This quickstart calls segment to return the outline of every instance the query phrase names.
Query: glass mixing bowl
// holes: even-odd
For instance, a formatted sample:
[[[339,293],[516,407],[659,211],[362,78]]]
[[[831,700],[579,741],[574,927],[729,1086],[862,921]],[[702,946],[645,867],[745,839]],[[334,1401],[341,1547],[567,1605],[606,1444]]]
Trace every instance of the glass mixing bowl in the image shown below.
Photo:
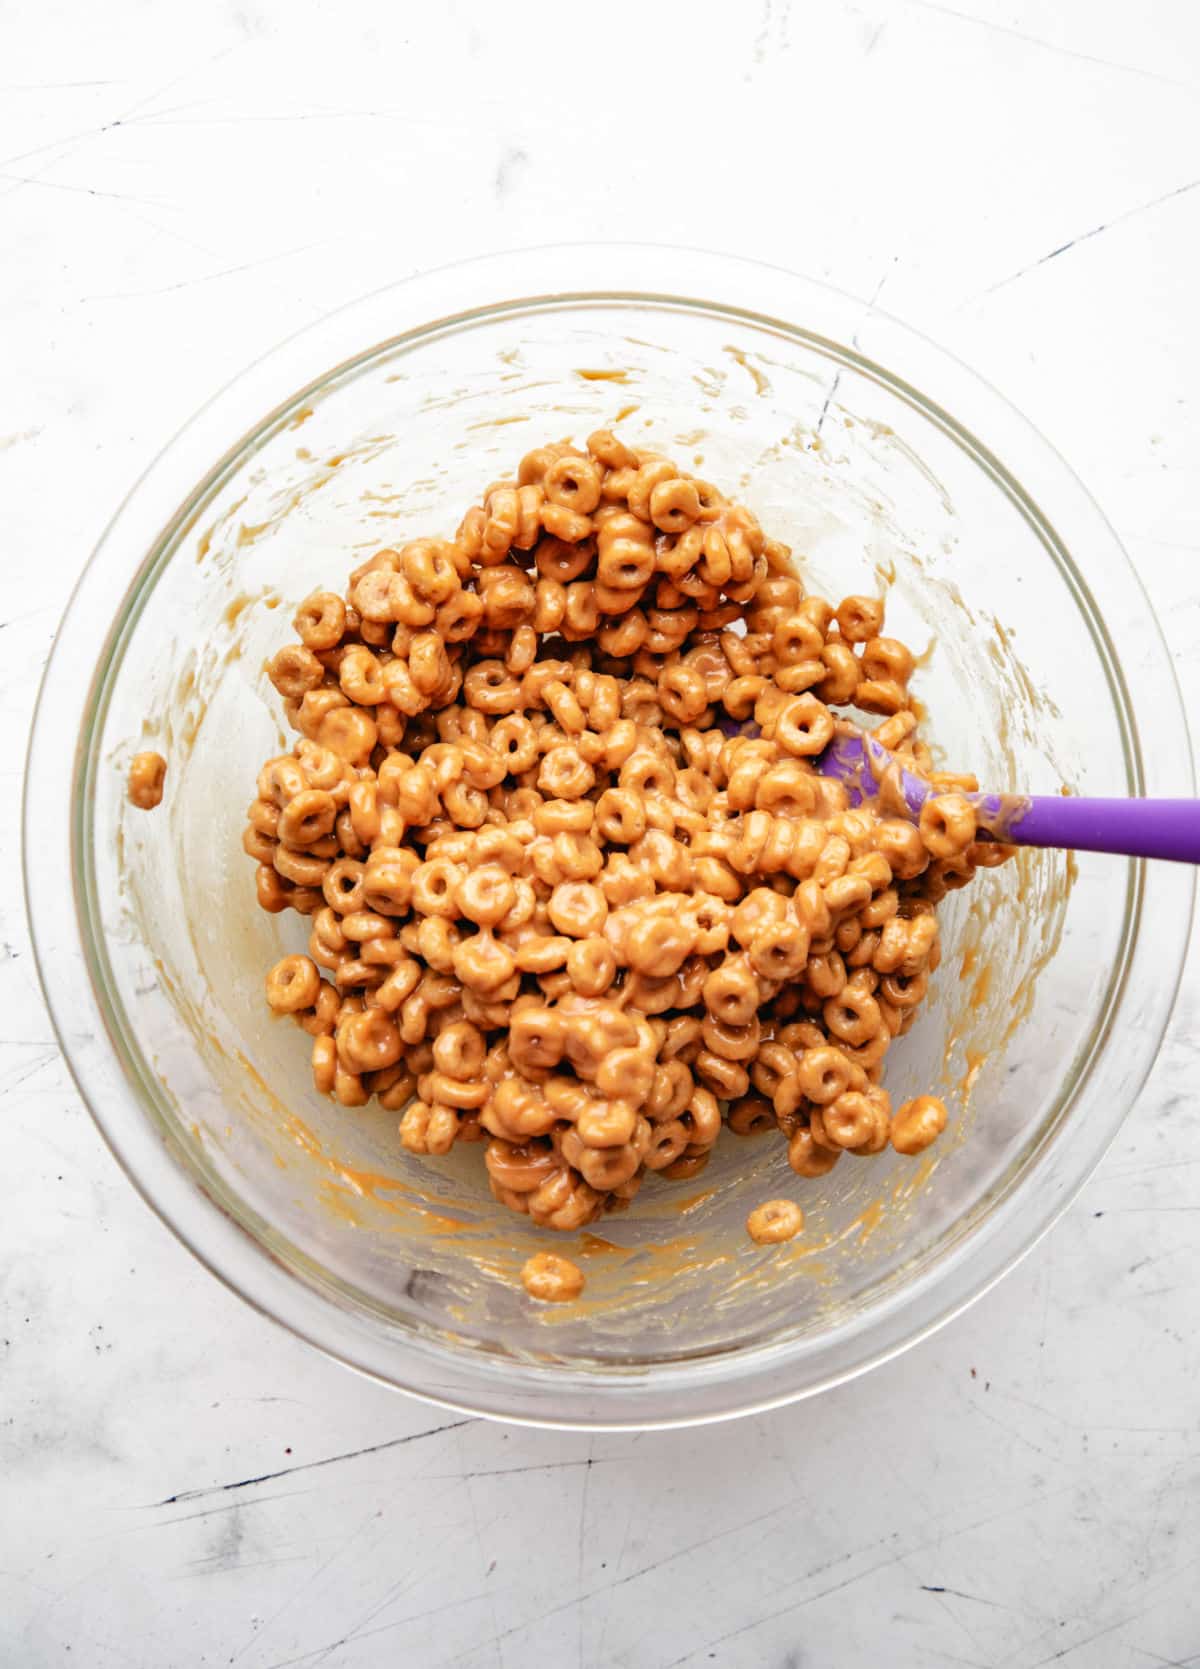
[[[979,1294],[1031,1246],[1080,1187],[1129,1108],[1157,1049],[1181,969],[1193,895],[1190,871],[1111,858],[1031,852],[946,901],[944,959],[920,1022],[887,1058],[893,1097],[936,1090],[952,1109],[946,1136],[922,1159],[849,1160],[818,1181],[793,1176],[780,1139],[723,1137],[709,1170],[689,1185],[650,1179],[630,1210],[571,1237],[541,1232],[490,1199],[478,1147],[423,1161],[399,1149],[394,1113],[336,1108],[311,1090],[305,1037],[265,1008],[264,970],[305,941],[306,922],[261,913],[239,838],[258,765],[285,742],[281,706],[262,669],[302,597],[378,548],[422,533],[451,534],[464,508],[534,444],[610,424],[745,497],[770,532],[792,544],[805,581],[830,595],[885,590],[890,630],[922,653],[917,686],[939,756],[996,789],[1122,795],[1186,791],[1187,734],[1170,665],[1149,606],[1112,531],[1060,458],[1008,405],[959,364],[874,309],[778,270],[693,252],[609,246],[528,251],[432,273],[358,302],[262,359],[193,420],[132,492],[80,580],[45,675],[28,761],[25,861],[38,961],[57,1031],[81,1091],[114,1152],[149,1203],[204,1263],[261,1311],[360,1371],[453,1407],[546,1424],[650,1427],[743,1413],[820,1390],[909,1345]],[[547,1245],[579,1260],[589,1283],[578,1305],[538,1307],[520,1289],[520,1263]],[[787,1247],[756,1248],[743,1230],[751,1206],[782,1193],[804,1204],[806,1233]],[[125,770],[136,749],[156,746],[170,761],[163,806],[149,816],[126,805]]]

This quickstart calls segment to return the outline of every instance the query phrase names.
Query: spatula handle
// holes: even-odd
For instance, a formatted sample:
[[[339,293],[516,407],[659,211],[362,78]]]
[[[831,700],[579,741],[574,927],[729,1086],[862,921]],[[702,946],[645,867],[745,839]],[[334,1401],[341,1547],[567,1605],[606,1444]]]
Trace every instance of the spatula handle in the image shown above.
[[[981,830],[991,837],[1020,845],[1100,852],[1200,864],[1200,799],[1123,799],[1003,795],[978,792],[964,796],[976,807]],[[871,737],[842,735],[817,759],[819,770],[845,783],[852,805],[875,795],[886,770],[899,761]],[[938,792],[927,780],[901,768],[898,785],[911,817],[916,821],[926,800]]]
[[[1012,810],[1002,819],[1001,837],[1017,844],[1101,852],[1200,864],[1200,801],[1189,799],[1095,799],[1058,796],[1032,796],[1025,802],[1026,810]],[[974,794],[966,796],[977,806],[982,827],[988,828],[988,812],[1000,797]]]

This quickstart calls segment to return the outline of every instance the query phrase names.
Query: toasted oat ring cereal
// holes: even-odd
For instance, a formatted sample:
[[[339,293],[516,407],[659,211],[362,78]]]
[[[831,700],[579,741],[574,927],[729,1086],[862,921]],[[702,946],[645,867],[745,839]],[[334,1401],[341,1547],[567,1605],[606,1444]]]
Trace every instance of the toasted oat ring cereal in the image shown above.
[[[546,1302],[572,1301],[581,1295],[585,1283],[582,1273],[572,1261],[550,1252],[543,1252],[534,1255],[526,1261],[521,1271],[523,1285],[531,1297]]]
[[[752,1240],[759,1244],[778,1244],[794,1238],[803,1228],[804,1220],[802,1209],[792,1201],[784,1199],[776,1199],[767,1202],[753,1210],[747,1218],[747,1230]]]
[[[468,509],[454,537],[419,539],[372,555],[346,581],[298,601],[295,643],[280,645],[268,668],[299,740],[260,772],[244,838],[262,907],[306,916],[307,953],[287,956],[267,976],[267,1001],[309,1033],[314,1086],[350,1110],[375,1099],[400,1116],[400,1144],[426,1158],[477,1141],[491,1193],[539,1227],[569,1233],[626,1206],[649,1176],[656,1188],[697,1176],[719,1136],[776,1132],[794,1174],[816,1185],[840,1160],[923,1152],[946,1126],[944,1103],[922,1094],[894,1111],[882,1078],[890,1045],[913,1024],[941,956],[936,909],[943,896],[1010,853],[978,842],[970,802],[943,787],[915,826],[878,802],[850,809],[845,787],[819,774],[816,758],[840,728],[880,714],[876,735],[918,777],[934,774],[909,688],[916,660],[886,629],[881,598],[809,596],[787,547],[766,535],[752,512],[663,458],[599,430],[581,447],[565,441],[535,449]],[[567,1261],[544,1253],[525,1266],[526,1289],[544,1299],[578,1296],[583,1278]],[[804,1222],[799,1205],[777,1199],[751,1213],[748,1232],[763,1244],[789,1239]],[[165,763],[139,754],[129,777],[134,804],[157,804]]]
[[[167,761],[157,752],[148,751],[135,754],[129,769],[127,792],[129,802],[139,809],[151,810],[161,803],[167,767]]]

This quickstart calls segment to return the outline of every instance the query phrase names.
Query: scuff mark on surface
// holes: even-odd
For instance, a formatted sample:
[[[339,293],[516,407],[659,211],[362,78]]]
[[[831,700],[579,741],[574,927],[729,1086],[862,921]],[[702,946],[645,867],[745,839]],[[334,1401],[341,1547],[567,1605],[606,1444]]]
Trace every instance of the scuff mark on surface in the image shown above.
[[[150,1505],[157,1508],[248,1488],[299,1472],[315,1470],[371,1454],[383,1452],[476,1423],[473,1418],[463,1418],[431,1429],[340,1454],[219,1485],[177,1492]]]
[[[498,201],[503,201],[510,195],[523,171],[529,165],[529,157],[527,152],[519,146],[508,146],[503,151],[496,167],[493,180],[493,191]]]
[[[1196,179],[1134,207],[1071,239],[1024,267],[991,285],[971,300],[979,301],[1013,284],[1023,277],[1058,258],[1076,247],[1169,201],[1188,194],[1200,186],[1200,179]]]

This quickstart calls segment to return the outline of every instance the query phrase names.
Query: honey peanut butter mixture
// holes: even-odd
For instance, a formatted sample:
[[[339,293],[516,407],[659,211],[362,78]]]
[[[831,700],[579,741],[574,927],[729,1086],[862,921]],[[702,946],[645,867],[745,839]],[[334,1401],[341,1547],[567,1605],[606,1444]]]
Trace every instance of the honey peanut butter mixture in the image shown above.
[[[401,1143],[415,1154],[443,1155],[457,1142],[480,1143],[492,1194],[545,1228],[575,1231],[631,1201],[650,1173],[672,1183],[696,1178],[725,1127],[737,1139],[776,1131],[801,1179],[892,1148],[912,1155],[937,1139],[947,1111],[930,1095],[894,1109],[882,1079],[888,1047],[912,1025],[939,959],[937,902],[1009,851],[977,836],[965,778],[935,773],[908,694],[914,656],[885,630],[881,600],[807,595],[786,548],[714,486],[605,432],[527,453],[515,478],[490,485],[450,539],[425,538],[377,554],[351,574],[345,591],[315,591],[294,616],[298,641],[278,650],[268,669],[300,740],[261,768],[244,838],[264,910],[296,910],[311,919],[307,954],[286,956],[266,977],[267,1002],[310,1035],[315,1087],[352,1109],[375,1099],[398,1114]],[[872,735],[942,792],[919,827],[876,803],[849,810],[847,790],[813,766],[848,710],[878,718]],[[798,1207],[776,1199],[753,1214],[748,1232],[764,1243],[788,1239],[803,1223]],[[529,1277],[542,1297],[563,1283],[543,1269]]]

